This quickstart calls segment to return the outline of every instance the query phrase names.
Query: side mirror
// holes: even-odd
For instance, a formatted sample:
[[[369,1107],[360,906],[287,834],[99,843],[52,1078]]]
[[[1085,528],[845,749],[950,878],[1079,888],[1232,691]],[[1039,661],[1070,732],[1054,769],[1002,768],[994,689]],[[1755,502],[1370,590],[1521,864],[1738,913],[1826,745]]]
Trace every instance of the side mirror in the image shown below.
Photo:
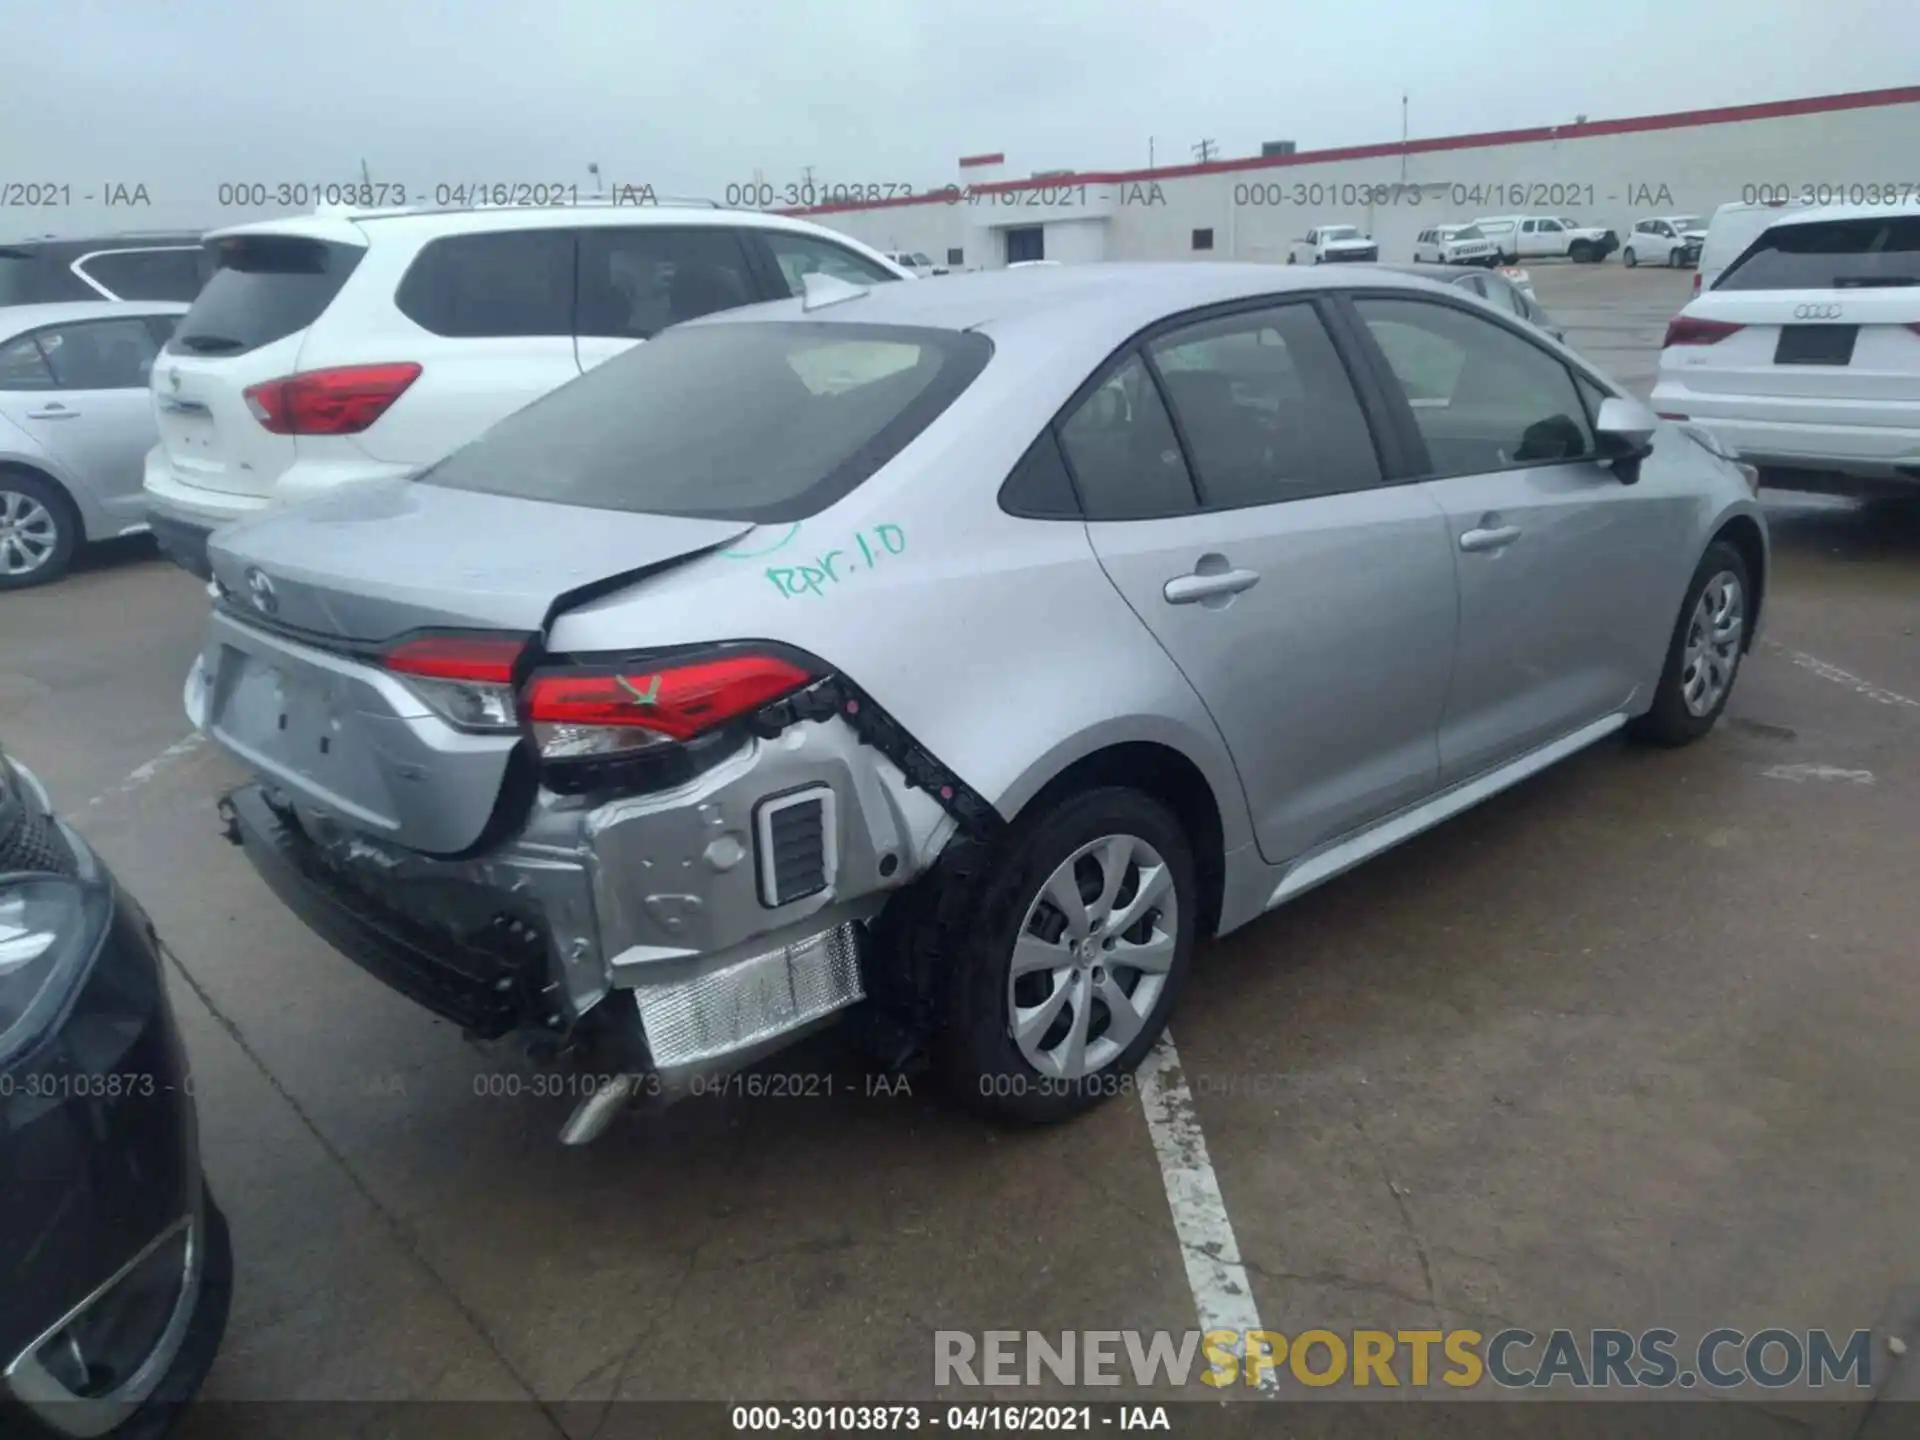
[[[1653,451],[1652,439],[1658,424],[1657,417],[1644,405],[1636,401],[1619,397],[1609,397],[1601,403],[1595,425],[1598,460],[1611,467],[1623,484],[1632,484],[1638,481],[1640,462]]]

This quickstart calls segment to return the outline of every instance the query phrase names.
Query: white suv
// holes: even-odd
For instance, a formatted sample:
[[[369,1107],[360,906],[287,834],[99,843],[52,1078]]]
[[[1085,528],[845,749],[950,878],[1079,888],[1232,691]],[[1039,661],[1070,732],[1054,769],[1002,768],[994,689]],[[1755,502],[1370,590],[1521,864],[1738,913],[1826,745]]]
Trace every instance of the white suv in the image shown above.
[[[1499,262],[1499,253],[1494,243],[1473,225],[1437,225],[1423,230],[1418,234],[1413,250],[1414,263],[1456,264],[1492,267]]]
[[[347,483],[416,472],[538,397],[679,320],[800,292],[809,271],[863,284],[908,278],[908,272],[858,242],[804,221],[766,214],[706,208],[613,205],[563,208],[324,213],[234,227],[208,236],[218,266],[154,366],[151,384],[160,442],[147,456],[143,490],[153,532],[173,560],[204,576],[206,536],[225,523]]]
[[[1732,261],[1711,288],[1694,297],[1668,326],[1652,401],[1663,417],[1692,420],[1763,471],[1763,480],[1787,488],[1850,494],[1920,492],[1920,204],[1828,207],[1781,214]]]

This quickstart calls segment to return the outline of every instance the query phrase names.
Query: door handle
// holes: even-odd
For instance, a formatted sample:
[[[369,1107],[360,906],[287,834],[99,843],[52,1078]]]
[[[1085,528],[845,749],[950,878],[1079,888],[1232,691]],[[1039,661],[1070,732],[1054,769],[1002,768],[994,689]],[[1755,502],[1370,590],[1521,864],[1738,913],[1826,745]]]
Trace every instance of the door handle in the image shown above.
[[[1171,604],[1188,604],[1239,593],[1252,587],[1260,578],[1257,572],[1241,569],[1234,569],[1215,573],[1195,573],[1174,578],[1166,582],[1163,591],[1164,598]]]
[[[28,418],[40,420],[59,420],[79,417],[79,412],[68,409],[58,403],[54,403],[43,409],[28,412]]]
[[[1475,528],[1462,533],[1459,540],[1460,550],[1468,552],[1482,552],[1500,549],[1518,539],[1522,533],[1521,527],[1508,525],[1490,528]]]

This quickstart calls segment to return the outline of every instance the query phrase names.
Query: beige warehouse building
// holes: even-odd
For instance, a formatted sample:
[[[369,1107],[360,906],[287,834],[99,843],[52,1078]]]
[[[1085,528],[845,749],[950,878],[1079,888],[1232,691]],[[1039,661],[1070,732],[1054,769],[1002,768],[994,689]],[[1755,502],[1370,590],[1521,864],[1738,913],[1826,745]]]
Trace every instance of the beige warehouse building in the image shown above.
[[[1356,224],[1380,241],[1382,259],[1408,259],[1417,233],[1431,224],[1513,213],[1567,216],[1626,235],[1636,217],[1661,214],[1709,214],[1723,202],[1810,198],[1820,204],[1920,198],[1920,86],[1676,113],[1242,158],[1133,171],[1016,173],[1004,152],[961,159],[950,188],[916,195],[792,210],[884,250],[917,251],[957,268],[997,268],[1015,260],[1205,259],[1285,262],[1291,243],[1320,223]]]

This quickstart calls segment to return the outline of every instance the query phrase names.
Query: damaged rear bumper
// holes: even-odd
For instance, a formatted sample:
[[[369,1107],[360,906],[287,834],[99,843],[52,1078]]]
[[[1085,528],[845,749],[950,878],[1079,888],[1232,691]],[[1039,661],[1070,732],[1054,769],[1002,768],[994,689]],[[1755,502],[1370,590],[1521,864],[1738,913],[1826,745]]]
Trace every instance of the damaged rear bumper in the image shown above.
[[[599,1075],[650,1077],[644,1093],[668,1099],[771,1054],[867,996],[867,922],[937,854],[956,823],[941,804],[839,715],[792,720],[675,790],[645,795],[559,795],[542,789],[514,838],[469,859],[434,858],[371,840],[268,781],[242,786],[221,802],[228,834],[283,903],[346,957],[407,997],[482,1038],[522,1034],[541,1058],[568,1056]],[[593,1136],[629,1097],[613,1082],[584,1101],[562,1136],[575,1144]]]

